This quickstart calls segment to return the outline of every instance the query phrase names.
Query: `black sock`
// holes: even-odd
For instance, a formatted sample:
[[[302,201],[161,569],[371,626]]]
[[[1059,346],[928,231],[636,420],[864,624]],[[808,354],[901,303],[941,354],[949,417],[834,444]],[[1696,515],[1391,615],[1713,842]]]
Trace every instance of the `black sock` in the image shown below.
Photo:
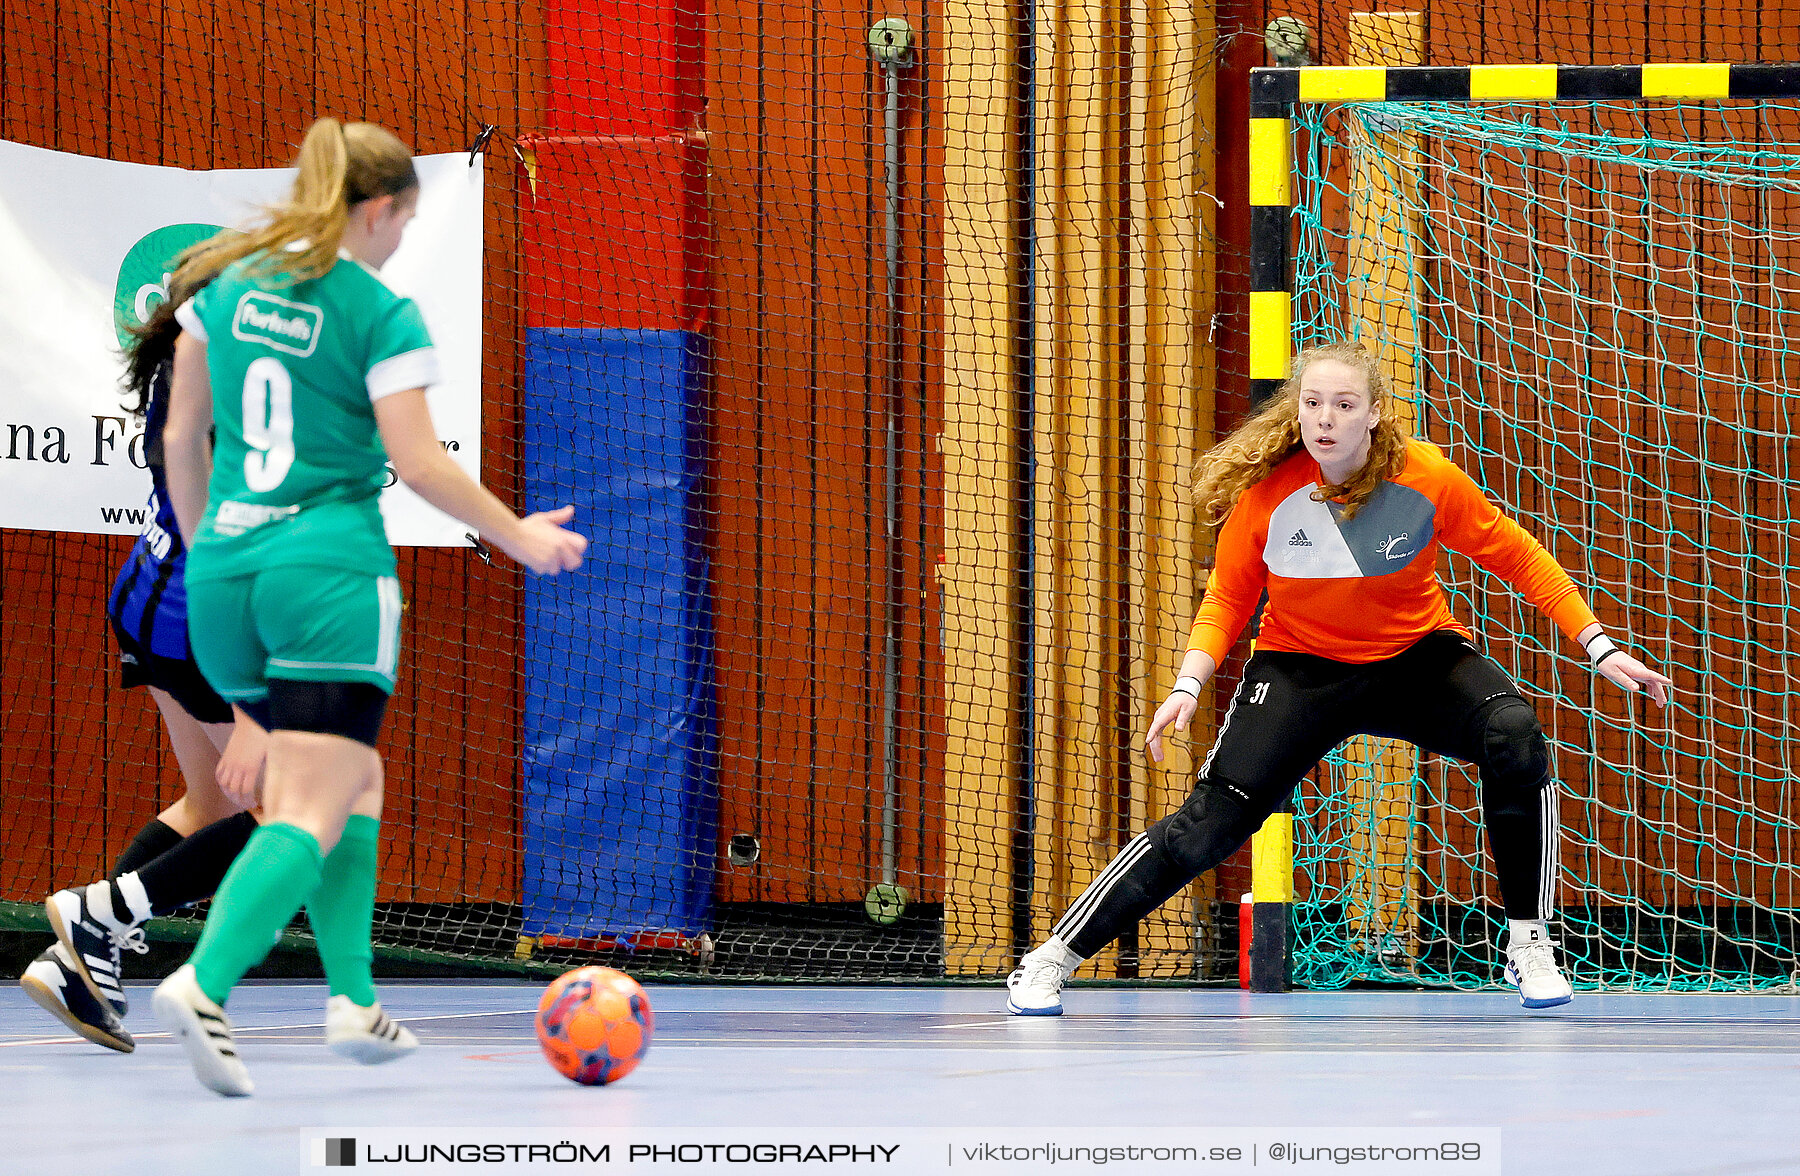
[[[137,878],[143,885],[153,913],[160,916],[213,895],[238,854],[258,827],[256,819],[249,813],[240,813],[204,827],[158,858],[137,870]]]
[[[180,833],[157,818],[153,818],[140,829],[131,844],[119,855],[108,878],[116,879],[120,875],[138,869],[159,857],[184,840]]]

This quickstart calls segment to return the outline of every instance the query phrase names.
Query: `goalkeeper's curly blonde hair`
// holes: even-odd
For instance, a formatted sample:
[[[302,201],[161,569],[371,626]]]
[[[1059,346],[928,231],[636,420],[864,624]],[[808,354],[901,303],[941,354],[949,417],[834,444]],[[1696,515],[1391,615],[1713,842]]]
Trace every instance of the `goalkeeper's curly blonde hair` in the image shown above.
[[[1204,455],[1198,462],[1193,490],[1201,524],[1217,525],[1227,517],[1245,490],[1267,476],[1281,462],[1304,447],[1298,418],[1300,383],[1309,366],[1325,359],[1343,364],[1363,374],[1379,421],[1374,429],[1367,462],[1344,484],[1319,487],[1312,496],[1319,501],[1340,500],[1344,503],[1343,518],[1349,520],[1372,495],[1381,481],[1396,477],[1405,466],[1408,433],[1399,413],[1391,410],[1392,392],[1374,356],[1355,343],[1338,342],[1306,350],[1295,359],[1291,375],[1276,396],[1258,413]]]

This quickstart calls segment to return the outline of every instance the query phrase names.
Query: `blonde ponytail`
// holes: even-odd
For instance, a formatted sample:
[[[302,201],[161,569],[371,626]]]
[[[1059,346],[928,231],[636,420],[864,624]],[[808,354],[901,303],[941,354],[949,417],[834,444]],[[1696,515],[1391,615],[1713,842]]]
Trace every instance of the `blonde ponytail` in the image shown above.
[[[1342,500],[1344,520],[1349,520],[1370,499],[1381,482],[1397,476],[1404,469],[1409,435],[1392,402],[1392,393],[1376,359],[1356,343],[1340,342],[1309,349],[1295,359],[1290,377],[1278,392],[1258,413],[1199,459],[1193,491],[1202,525],[1221,524],[1247,489],[1269,475],[1279,464],[1304,447],[1299,420],[1299,395],[1302,376],[1314,362],[1329,360],[1344,364],[1365,376],[1372,406],[1379,412],[1366,462],[1345,484],[1319,487],[1312,495],[1316,501]]]
[[[303,140],[296,163],[297,175],[289,202],[272,218],[270,226],[279,239],[271,241],[266,248],[277,252],[298,241],[306,244],[290,258],[277,259],[272,251],[266,262],[272,267],[279,259],[281,268],[301,279],[322,277],[334,263],[348,221],[349,207],[345,185],[348,169],[348,150],[345,129],[333,118],[318,119]]]
[[[334,118],[321,118],[309,128],[296,159],[297,175],[288,201],[265,210],[264,222],[242,233],[229,229],[187,250],[180,256],[172,288],[195,291],[230,265],[246,257],[260,255],[254,271],[260,274],[283,272],[296,282],[320,278],[334,266],[353,205],[377,196],[400,194],[419,186],[409,149],[388,131],[372,123],[342,124]]]

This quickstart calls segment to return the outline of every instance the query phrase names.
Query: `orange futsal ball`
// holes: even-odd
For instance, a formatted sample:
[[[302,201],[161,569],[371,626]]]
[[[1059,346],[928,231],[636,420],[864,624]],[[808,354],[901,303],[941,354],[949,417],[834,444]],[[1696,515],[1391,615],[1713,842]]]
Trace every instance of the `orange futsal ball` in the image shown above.
[[[602,1085],[617,1081],[633,1071],[648,1050],[653,1033],[654,1017],[648,998],[637,982],[622,972],[604,967],[590,966],[569,971],[548,986],[540,1001],[535,1021],[540,1046],[553,1067],[571,1080],[586,1085]]]

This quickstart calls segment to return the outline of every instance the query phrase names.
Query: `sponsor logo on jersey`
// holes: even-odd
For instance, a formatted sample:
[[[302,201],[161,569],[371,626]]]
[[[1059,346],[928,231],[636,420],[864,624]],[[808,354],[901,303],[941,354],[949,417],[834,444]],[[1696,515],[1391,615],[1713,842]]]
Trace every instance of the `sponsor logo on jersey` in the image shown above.
[[[1399,535],[1389,535],[1387,539],[1378,545],[1378,551],[1389,561],[1406,558],[1414,553],[1414,549],[1410,545],[1410,534],[1403,533]]]
[[[141,533],[148,549],[154,558],[159,561],[167,558],[173,546],[173,539],[158,522],[161,508],[158,495],[153,491],[149,500],[149,506]]]
[[[221,502],[215,514],[213,522],[214,529],[220,534],[236,537],[250,530],[297,514],[301,508],[297,505],[274,506],[248,503],[228,499]]]
[[[1293,547],[1309,547],[1313,546],[1312,542],[1307,537],[1303,529],[1294,532],[1288,542],[1288,546]]]
[[[240,340],[264,344],[280,351],[303,357],[311,355],[317,346],[323,318],[323,310],[313,305],[293,302],[261,291],[247,291],[240,299],[233,316],[232,335]]]

